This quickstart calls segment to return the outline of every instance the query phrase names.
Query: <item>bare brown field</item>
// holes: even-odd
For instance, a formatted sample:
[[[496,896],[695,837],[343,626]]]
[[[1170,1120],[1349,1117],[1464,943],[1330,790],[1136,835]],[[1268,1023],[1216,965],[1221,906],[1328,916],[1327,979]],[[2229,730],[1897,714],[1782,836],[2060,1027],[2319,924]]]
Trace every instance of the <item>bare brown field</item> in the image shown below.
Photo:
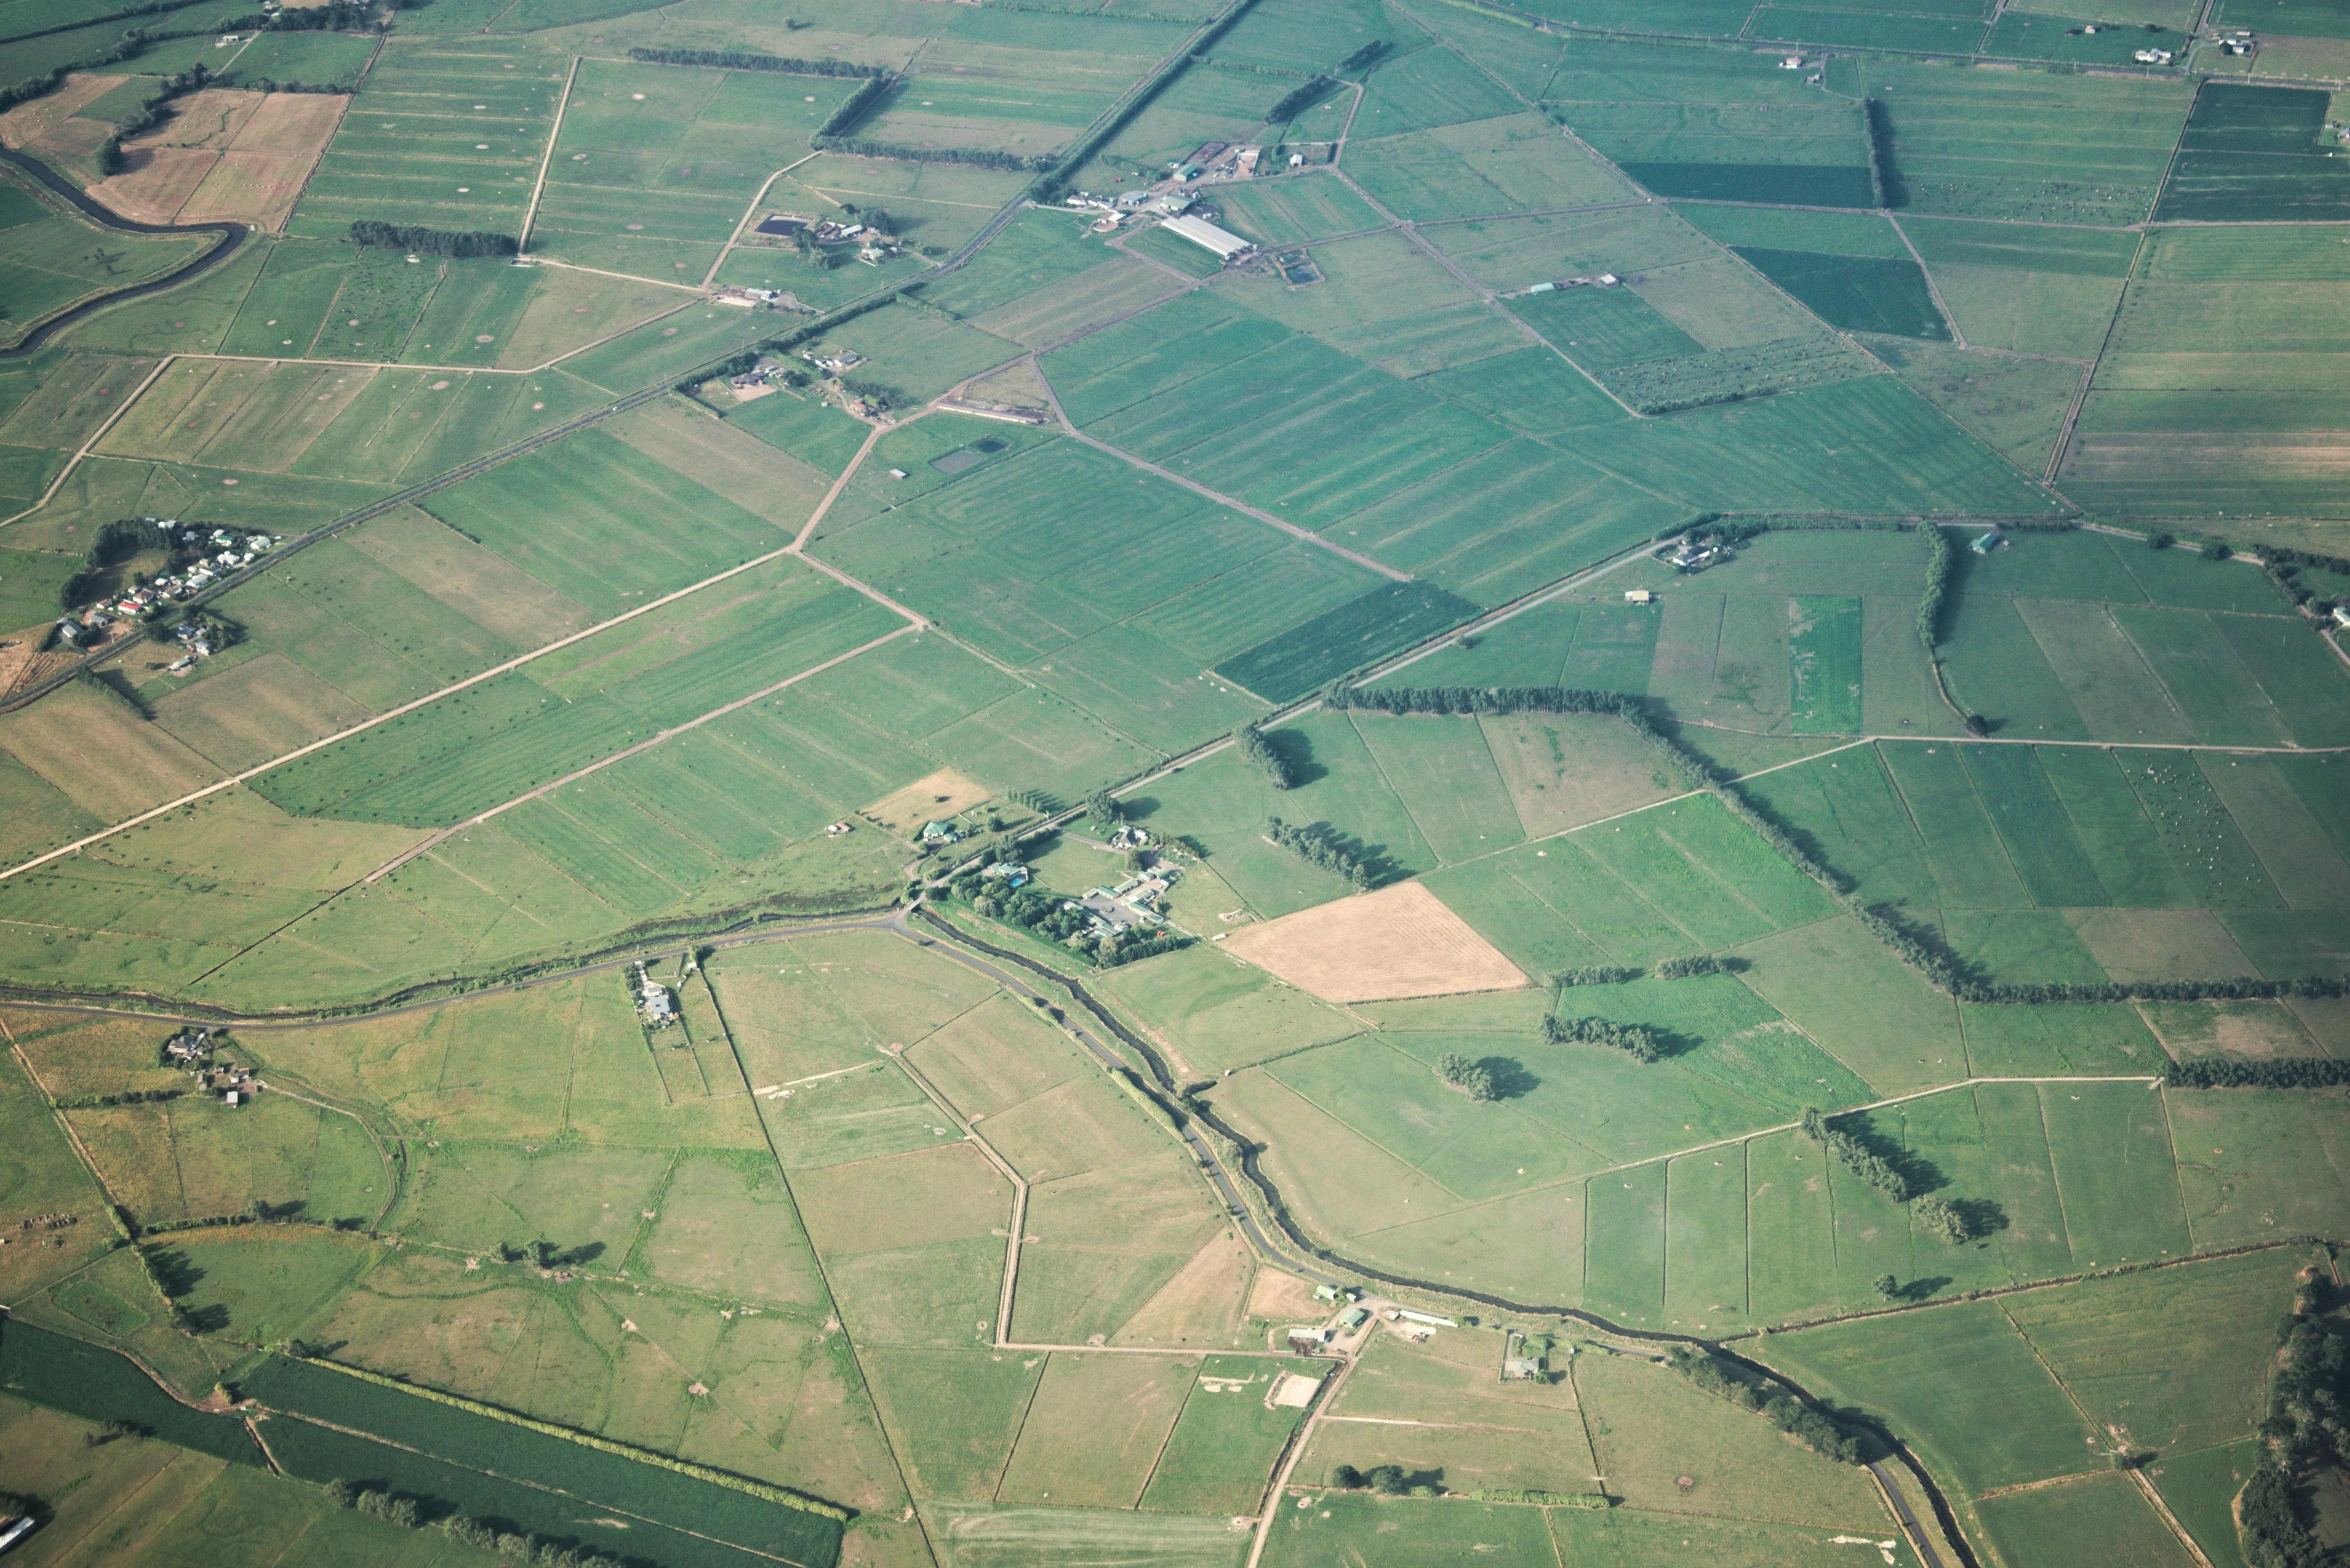
[[[218,162],[219,153],[206,149],[163,146],[125,147],[127,166],[124,172],[105,178],[89,188],[89,195],[113,212],[137,223],[170,224]]]
[[[861,809],[862,814],[892,832],[911,832],[929,821],[944,819],[988,799],[994,792],[950,767],[916,781]]]
[[[1311,1321],[1326,1315],[1321,1304],[1313,1296],[1311,1283],[1303,1278],[1269,1267],[1259,1269],[1249,1291],[1247,1309],[1249,1315],[1275,1323]]]
[[[280,230],[339,123],[349,100],[337,94],[283,94],[266,95],[178,216],[182,222],[240,219],[276,233]]]
[[[86,105],[98,99],[129,78],[120,74],[70,73],[55,91],[0,113],[0,143],[12,148],[36,147]]]
[[[1368,1001],[1519,988],[1528,978],[1421,884],[1411,882],[1339,900],[1235,932],[1224,945],[1231,951],[1308,992],[1335,1002]]]
[[[90,186],[92,196],[123,216],[146,223],[240,220],[270,231],[279,231],[347,107],[347,97],[327,94],[275,94],[207,88],[180,102],[170,121],[124,144],[129,168]],[[107,133],[96,121],[54,119],[38,132],[37,150],[66,159],[89,156]],[[111,84],[120,78],[90,78]]]

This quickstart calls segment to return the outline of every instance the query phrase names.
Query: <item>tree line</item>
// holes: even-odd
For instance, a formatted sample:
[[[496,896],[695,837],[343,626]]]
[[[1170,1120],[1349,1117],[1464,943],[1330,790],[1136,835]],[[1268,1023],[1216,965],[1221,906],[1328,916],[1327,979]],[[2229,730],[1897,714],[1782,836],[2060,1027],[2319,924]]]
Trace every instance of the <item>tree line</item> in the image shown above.
[[[423,226],[391,224],[380,220],[365,219],[352,222],[347,235],[352,243],[365,247],[390,249],[418,255],[431,255],[460,259],[517,255],[520,247],[516,237],[492,231],[446,231]]]
[[[1974,1226],[1962,1210],[1944,1200],[1919,1192],[1907,1173],[1871,1148],[1864,1140],[1834,1127],[1818,1108],[1806,1108],[1801,1123],[1803,1132],[1856,1177],[1895,1203],[1906,1205],[1920,1226],[1946,1243],[1956,1245],[1974,1238]]]
[[[1242,758],[1264,775],[1276,790],[1292,789],[1298,781],[1292,763],[1266,739],[1258,725],[1251,723],[1238,730],[1235,737]]]
[[[1374,858],[1356,851],[1327,823],[1320,822],[1299,826],[1275,816],[1267,820],[1265,836],[1272,842],[1325,871],[1344,879],[1359,891],[1368,890],[1380,881],[1380,868]]]
[[[1053,155],[1024,156],[983,149],[921,146],[873,139],[819,134],[811,143],[821,151],[875,158],[959,165],[1015,172],[1034,172],[1051,168],[1057,160]]]
[[[454,1513],[429,1521],[417,1497],[364,1486],[340,1477],[327,1485],[328,1498],[337,1505],[402,1528],[419,1529],[431,1524],[461,1543],[540,1568],[622,1568],[619,1560],[585,1547],[564,1547],[551,1540],[526,1533],[501,1530],[482,1520]]]
[[[1665,1054],[1663,1037],[1647,1026],[1626,1024],[1593,1016],[1563,1018],[1553,1012],[1543,1019],[1544,1038],[1551,1043],[1588,1043],[1610,1046],[1622,1050],[1641,1063],[1655,1063]]]
[[[2196,1089],[2249,1088],[2298,1089],[2332,1087],[2350,1084],[2350,1061],[2327,1058],[2285,1058],[2254,1060],[2224,1059],[2177,1060],[2167,1065],[2162,1078],[2166,1086]]]
[[[1668,1353],[1667,1364],[1699,1387],[1747,1410],[1765,1415],[1776,1427],[1822,1455],[1853,1466],[1863,1463],[1869,1455],[1861,1439],[1821,1412],[1751,1372],[1711,1352],[1687,1345],[1674,1345]]]
[[[1289,121],[1331,94],[1344,84],[1335,77],[1327,74],[1318,74],[1306,82],[1292,89],[1275,102],[1265,115],[1266,124],[1278,124]]]
[[[2269,1396],[2268,1413],[2258,1429],[2265,1443],[2254,1473],[2236,1503],[2245,1555],[2258,1568],[2313,1568],[2332,1560],[2332,1554],[2305,1523],[2294,1489],[2298,1478],[2311,1468],[2350,1461],[2350,1377],[2350,1349],[2340,1320],[2316,1316],[2317,1302],[2305,1294],[2286,1323]]]
[[[631,61],[840,78],[885,78],[890,74],[882,67],[831,59],[783,57],[750,51],[634,46],[627,51]]]
[[[1947,535],[1937,524],[1920,524],[1919,533],[1926,547],[1926,581],[1916,614],[1916,631],[1925,652],[1932,659],[1939,640],[1938,634],[1944,602],[1955,562],[1955,553]]]

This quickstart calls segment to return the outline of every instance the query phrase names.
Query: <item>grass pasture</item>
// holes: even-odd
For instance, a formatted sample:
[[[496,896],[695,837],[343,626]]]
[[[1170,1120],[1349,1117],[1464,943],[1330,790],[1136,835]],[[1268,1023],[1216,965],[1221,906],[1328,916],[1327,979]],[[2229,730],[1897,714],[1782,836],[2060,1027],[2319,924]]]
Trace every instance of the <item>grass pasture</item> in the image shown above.
[[[38,323],[86,299],[157,275],[198,256],[205,246],[201,240],[163,236],[127,236],[98,228],[54,205],[13,172],[0,186],[0,275],[11,302],[4,334],[9,343],[17,342]]]
[[[353,220],[371,218],[457,230],[486,229],[518,235],[533,179],[552,128],[567,68],[564,60],[514,40],[422,40],[393,50],[375,64],[295,207],[287,231],[298,236],[339,240]]]
[[[2311,89],[2244,86],[2212,81],[2200,89],[2155,214],[2160,218],[2218,220],[2338,219],[2350,213],[2350,176],[2317,144],[2328,113],[2327,94]]]

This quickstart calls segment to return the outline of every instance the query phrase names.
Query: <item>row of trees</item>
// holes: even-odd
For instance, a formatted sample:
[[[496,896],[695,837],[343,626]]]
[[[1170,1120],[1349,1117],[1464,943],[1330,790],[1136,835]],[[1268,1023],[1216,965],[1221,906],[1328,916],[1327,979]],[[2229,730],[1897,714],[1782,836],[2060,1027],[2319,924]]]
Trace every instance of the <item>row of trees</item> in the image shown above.
[[[2350,1385],[2350,1347],[2339,1319],[2315,1317],[2317,1302],[2303,1297],[2287,1324],[2270,1393],[2268,1413],[2260,1428],[2266,1447],[2237,1504],[2246,1557],[2259,1568],[2315,1568],[2333,1557],[2304,1522],[2293,1491],[2297,1477],[2311,1467],[2350,1461]]]
[[[1264,774],[1273,787],[1279,790],[1289,790],[1298,782],[1293,764],[1266,739],[1258,725],[1251,723],[1236,731],[1236,743],[1244,760]]]
[[[200,90],[213,80],[211,71],[200,61],[190,69],[166,78],[159,89],[142,100],[138,109],[117,121],[112,133],[99,149],[98,162],[102,174],[110,175],[122,172],[128,163],[122,145],[123,140],[156,127],[169,118],[168,106],[173,100]]]
[[[1807,1108],[1801,1120],[1804,1133],[1858,1178],[1894,1202],[1906,1205],[1919,1226],[1947,1244],[1958,1245],[1974,1238],[1976,1228],[1963,1210],[1944,1200],[1918,1191],[1909,1174],[1852,1134],[1836,1129],[1817,1108]]]
[[[1598,965],[1577,967],[1552,976],[1553,984],[1562,987],[1620,984],[1644,978],[1648,972],[1639,967]]]
[[[1668,1354],[1668,1365],[1698,1386],[1747,1410],[1765,1415],[1781,1430],[1824,1456],[1855,1465],[1863,1463],[1868,1453],[1861,1440],[1828,1416],[1789,1393],[1709,1351],[1686,1345],[1675,1345]]]
[[[1281,124],[1293,119],[1344,85],[1334,75],[1319,74],[1284,94],[1265,114],[1267,124]]]
[[[923,146],[865,138],[818,134],[812,141],[819,150],[857,156],[919,162],[951,164],[1014,172],[1036,172],[1052,168],[1058,159],[1050,155],[1022,156],[1005,152],[983,149]]]
[[[1369,890],[1379,880],[1379,868],[1375,860],[1354,850],[1325,822],[1299,826],[1275,817],[1267,819],[1265,838],[1323,870],[1340,877],[1359,890]]]
[[[1943,606],[1955,562],[1955,553],[1946,533],[1937,525],[1925,522],[1918,531],[1926,552],[1926,580],[1916,615],[1916,632],[1930,660],[1938,643],[1938,634]]]
[[[348,237],[354,244],[366,247],[390,249],[418,255],[430,255],[461,259],[517,255],[520,242],[513,236],[491,231],[446,231],[423,226],[394,224],[378,220],[356,220],[349,226]]]
[[[777,56],[750,51],[638,46],[629,48],[629,59],[641,62],[844,78],[885,78],[889,73],[881,67],[833,59],[811,59]]]
[[[414,1529],[434,1524],[458,1542],[541,1568],[622,1568],[618,1560],[584,1547],[563,1547],[550,1540],[522,1533],[499,1530],[489,1523],[456,1513],[429,1521],[418,1499],[338,1478],[328,1483],[328,1495],[335,1504],[400,1527]]]
[[[2165,1069],[2163,1082],[2168,1086],[2193,1089],[2256,1088],[2298,1089],[2332,1087],[2350,1084],[2350,1061],[2327,1058],[2287,1058],[2251,1060],[2221,1058],[2171,1062]]]
[[[1624,1051],[1638,1061],[1651,1064],[1665,1055],[1665,1041],[1656,1031],[1644,1026],[1627,1024],[1591,1016],[1563,1018],[1554,1013],[1545,1016],[1543,1023],[1544,1037],[1552,1043],[1586,1043],[1610,1046]]]

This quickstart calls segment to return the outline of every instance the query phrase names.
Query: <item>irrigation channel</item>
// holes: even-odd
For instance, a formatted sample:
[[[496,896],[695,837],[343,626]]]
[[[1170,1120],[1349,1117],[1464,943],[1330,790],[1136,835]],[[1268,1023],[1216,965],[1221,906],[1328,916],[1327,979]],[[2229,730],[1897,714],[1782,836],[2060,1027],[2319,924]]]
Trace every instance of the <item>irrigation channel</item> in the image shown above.
[[[166,290],[210,270],[238,251],[252,231],[246,224],[232,221],[178,225],[153,225],[122,218],[96,202],[44,162],[16,150],[0,146],[0,159],[24,172],[96,224],[116,231],[153,236],[222,235],[223,241],[162,276],[89,298],[40,323],[16,346],[0,350],[0,362],[24,359],[39,351],[54,333],[97,312],[127,300]]]
[[[1577,1306],[1528,1302],[1384,1271],[1320,1245],[1305,1235],[1258,1158],[1260,1149],[1201,1102],[1184,1096],[1158,1050],[1116,1017],[1080,980],[980,938],[918,903],[909,908],[848,913],[839,918],[787,925],[768,922],[675,947],[643,948],[511,982],[351,1015],[373,1019],[427,1011],[458,1002],[707,950],[853,931],[887,932],[932,949],[990,978],[1023,1000],[1052,1004],[1054,987],[1067,995],[1095,1026],[1063,1013],[1060,1022],[1100,1066],[1150,1102],[1170,1124],[1251,1246],[1266,1260],[1315,1281],[1332,1284],[1366,1281],[1518,1315],[1560,1318],[1634,1345],[1691,1347],[1786,1390],[1810,1409],[1876,1443],[1885,1453],[1864,1463],[1926,1568],[1950,1568],[1941,1547],[1956,1555],[1956,1568],[1981,1568],[1943,1491],[1908,1445],[1877,1417],[1832,1404],[1778,1371],[1703,1337],[1629,1327]],[[11,997],[11,1006],[138,1019],[161,1024],[198,1023],[256,1034],[341,1021],[333,1018],[244,1017],[207,1010],[203,1017],[57,1002],[28,1002]],[[1899,1464],[1930,1504],[1941,1538],[1919,1521],[1884,1466],[1886,1457]],[[1138,1073],[1108,1040],[1115,1040],[1147,1068]],[[1232,1159],[1202,1128],[1234,1152]],[[1265,1217],[1247,1199],[1253,1191]]]

